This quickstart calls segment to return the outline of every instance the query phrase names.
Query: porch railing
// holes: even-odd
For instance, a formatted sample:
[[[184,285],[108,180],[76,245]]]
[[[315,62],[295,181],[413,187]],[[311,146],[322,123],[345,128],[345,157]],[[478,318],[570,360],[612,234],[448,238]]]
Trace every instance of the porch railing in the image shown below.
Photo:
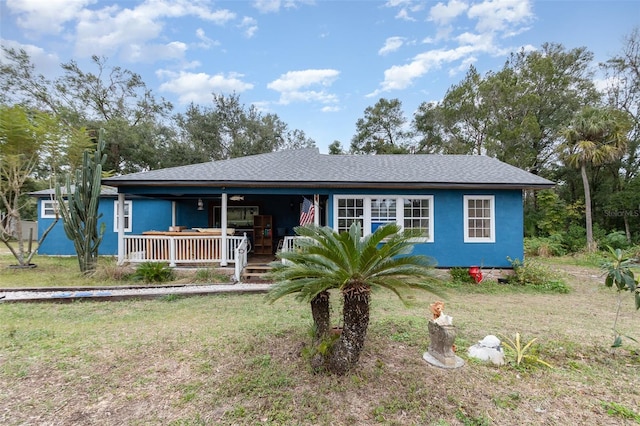
[[[285,236],[283,239],[283,243],[281,249],[281,251],[286,252],[294,251],[298,246],[299,242],[303,239],[308,237],[294,236]],[[287,262],[285,259],[281,259],[283,264]]]
[[[176,236],[154,235],[130,235],[124,237],[124,261],[131,263],[154,262],[167,262],[172,268],[179,264],[199,264],[218,263],[222,262],[222,236]],[[246,248],[244,252],[244,259],[238,259],[238,249],[244,241],[245,247],[248,240],[246,236],[227,236],[226,259],[229,263],[236,263],[244,261],[246,266]]]
[[[234,250],[234,257],[235,261],[234,270],[234,278],[233,276],[235,282],[240,282],[242,274],[243,269],[247,266],[248,260],[248,239],[245,234],[240,244]]]

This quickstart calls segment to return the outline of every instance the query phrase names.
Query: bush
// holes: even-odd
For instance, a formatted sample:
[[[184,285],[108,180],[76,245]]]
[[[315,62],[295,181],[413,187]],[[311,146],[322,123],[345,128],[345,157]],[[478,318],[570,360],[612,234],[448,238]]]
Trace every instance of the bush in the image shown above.
[[[158,282],[164,282],[173,280],[174,276],[174,272],[168,265],[160,263],[150,262],[146,262],[139,265],[135,273],[133,274],[132,279],[139,281],[143,281],[147,283]]]
[[[452,281],[460,283],[475,283],[473,277],[469,274],[469,270],[467,268],[457,267],[449,269],[449,273],[451,277]]]
[[[559,275],[540,263],[529,259],[523,262],[518,259],[513,260],[508,258],[511,263],[513,270],[513,274],[508,277],[507,282],[510,284],[526,286],[530,286],[558,293],[569,293],[569,288]]]
[[[579,225],[575,224],[571,224],[566,232],[563,236],[563,243],[566,248],[570,253],[574,253],[579,252],[584,250],[586,246],[586,229]]]
[[[548,237],[544,237],[524,238],[524,244],[525,254],[531,256],[539,256],[543,257],[558,256],[566,255],[566,251],[563,245],[563,236],[560,234],[554,234]]]
[[[605,237],[598,241],[600,247],[610,247],[614,249],[619,249],[623,250],[628,249],[631,245],[627,239],[625,233],[621,231],[615,231],[606,235]]]

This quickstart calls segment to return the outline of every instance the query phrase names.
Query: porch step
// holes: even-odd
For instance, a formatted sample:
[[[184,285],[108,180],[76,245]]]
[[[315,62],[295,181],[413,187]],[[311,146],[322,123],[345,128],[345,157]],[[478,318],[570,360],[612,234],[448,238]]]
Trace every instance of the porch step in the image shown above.
[[[242,274],[241,278],[243,282],[262,282],[266,281],[266,275],[271,271],[272,267],[267,265],[247,265],[244,270]]]

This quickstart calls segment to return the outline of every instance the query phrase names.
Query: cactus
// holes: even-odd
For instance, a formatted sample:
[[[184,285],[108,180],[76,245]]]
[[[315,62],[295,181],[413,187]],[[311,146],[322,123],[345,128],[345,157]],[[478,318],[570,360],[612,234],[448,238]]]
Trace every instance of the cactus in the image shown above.
[[[101,187],[102,167],[106,160],[106,154],[102,154],[105,147],[104,134],[104,129],[100,129],[97,146],[93,156],[86,150],[83,155],[83,164],[81,169],[76,170],[72,193],[71,175],[67,175],[66,184],[66,193],[67,203],[62,202],[63,198],[60,186],[56,186],[56,197],[59,202],[60,214],[63,220],[64,231],[69,239],[73,241],[79,262],[80,271],[86,274],[95,271],[97,263],[98,249],[103,237],[106,225],[102,223],[98,232],[98,221],[102,215],[98,215],[98,209]]]

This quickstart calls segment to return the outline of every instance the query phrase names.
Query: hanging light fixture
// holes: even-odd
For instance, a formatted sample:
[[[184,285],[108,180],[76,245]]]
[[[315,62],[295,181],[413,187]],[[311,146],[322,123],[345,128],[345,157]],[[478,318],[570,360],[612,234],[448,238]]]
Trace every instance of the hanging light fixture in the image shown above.
[[[197,210],[200,211],[204,210],[204,206],[203,201],[201,198],[199,198],[197,204]]]

